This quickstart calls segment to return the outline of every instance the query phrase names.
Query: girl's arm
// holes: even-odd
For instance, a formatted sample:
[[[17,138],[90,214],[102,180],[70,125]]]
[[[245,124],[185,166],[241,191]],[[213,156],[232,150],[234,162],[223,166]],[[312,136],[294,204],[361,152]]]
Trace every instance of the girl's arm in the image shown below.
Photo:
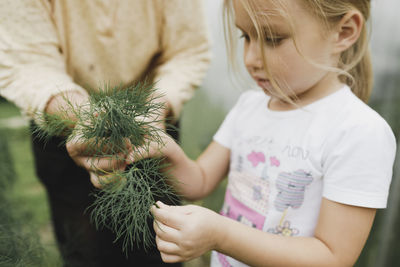
[[[366,241],[372,225],[376,210],[340,204],[324,198],[322,202],[317,226],[313,237],[287,237],[264,232],[247,226],[202,207],[192,205],[180,207],[176,206],[169,206],[159,203],[160,208],[153,207],[152,211],[156,218],[154,225],[157,236],[156,241],[162,257],[165,262],[176,262],[190,260],[210,250],[215,250],[227,255],[252,266],[352,266],[356,261]]]
[[[229,167],[230,153],[229,149],[213,141],[200,156],[194,161],[187,157],[183,150],[169,137],[167,137],[164,148],[162,148],[162,154],[166,157],[169,164],[171,164],[167,171],[175,179],[177,179],[176,188],[181,195],[188,199],[193,200],[201,198],[209,194],[226,175]]]

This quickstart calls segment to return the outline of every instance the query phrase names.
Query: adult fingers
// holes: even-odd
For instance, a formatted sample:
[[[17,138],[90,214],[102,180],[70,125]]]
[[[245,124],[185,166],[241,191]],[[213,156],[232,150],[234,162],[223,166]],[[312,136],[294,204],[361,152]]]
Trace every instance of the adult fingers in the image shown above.
[[[87,158],[87,162],[86,160],[85,163],[88,169],[93,170],[101,172],[100,173],[104,171],[105,172],[116,170],[122,170],[124,169],[126,165],[125,159],[126,158],[121,155],[114,155],[116,156],[97,157]]]
[[[90,156],[94,154],[108,155],[109,154],[118,154],[116,153],[124,154],[124,159],[126,156],[132,148],[132,144],[128,138],[124,138],[123,144],[116,146],[115,143],[109,143],[107,139],[90,139],[88,140],[83,138],[79,135],[75,135],[73,138],[66,143],[66,148],[68,152],[71,157],[84,156]]]
[[[116,155],[118,156],[96,157],[84,157],[86,156],[77,157],[73,158],[76,164],[88,170],[88,171],[97,172],[101,174],[117,170],[124,170],[126,166],[127,165],[124,157],[120,156]]]
[[[78,137],[74,137],[71,141],[70,139],[66,144],[66,147],[67,151],[71,157],[77,157],[83,155],[87,150],[87,144],[81,141],[80,141]]]
[[[94,187],[98,188],[102,188],[102,183],[101,183],[99,178],[98,175],[97,175],[93,172],[89,172],[90,176],[90,180]]]
[[[97,188],[102,188],[107,184],[111,183],[116,184],[118,184],[125,181],[124,180],[123,177],[113,174],[114,173],[107,175],[100,175],[93,172],[89,172],[90,176],[90,180],[94,187],[95,186]]]

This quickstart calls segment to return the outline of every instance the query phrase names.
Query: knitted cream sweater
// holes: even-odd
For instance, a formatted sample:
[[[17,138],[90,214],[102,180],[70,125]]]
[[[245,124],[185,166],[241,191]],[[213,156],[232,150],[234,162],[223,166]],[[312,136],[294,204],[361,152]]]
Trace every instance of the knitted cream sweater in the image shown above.
[[[203,11],[202,0],[1,0],[0,5],[0,94],[14,103],[30,116],[36,111],[43,111],[52,95],[69,90],[89,91],[101,87],[106,83],[112,85],[125,85],[145,79],[157,82],[157,86],[166,97],[172,107],[174,115],[178,116],[184,102],[192,96],[194,88],[200,84],[209,64],[209,41]]]

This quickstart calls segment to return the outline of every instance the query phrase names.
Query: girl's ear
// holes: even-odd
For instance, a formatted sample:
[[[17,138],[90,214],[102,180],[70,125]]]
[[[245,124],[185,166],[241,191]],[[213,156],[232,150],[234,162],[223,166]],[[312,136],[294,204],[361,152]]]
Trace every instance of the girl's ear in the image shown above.
[[[335,52],[340,53],[346,50],[350,47],[356,42],[360,35],[364,22],[363,16],[360,12],[356,10],[352,10],[347,13],[339,22],[336,29]]]

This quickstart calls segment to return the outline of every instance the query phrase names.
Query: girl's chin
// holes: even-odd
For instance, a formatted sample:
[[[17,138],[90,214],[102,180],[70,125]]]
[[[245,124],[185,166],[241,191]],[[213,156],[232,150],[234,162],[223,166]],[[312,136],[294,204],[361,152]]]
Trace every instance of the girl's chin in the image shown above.
[[[257,83],[259,87],[260,88],[261,88],[264,93],[269,96],[273,96],[277,94],[276,93],[272,86],[272,84],[271,86],[268,82],[268,86],[262,86],[258,83]]]
[[[267,89],[261,88],[264,93],[268,96],[275,101],[286,104],[288,104],[287,98],[286,100],[281,94],[280,94],[275,91],[272,91]]]
[[[275,95],[271,93],[271,91],[264,88],[261,88],[263,92],[267,95],[271,97]]]

